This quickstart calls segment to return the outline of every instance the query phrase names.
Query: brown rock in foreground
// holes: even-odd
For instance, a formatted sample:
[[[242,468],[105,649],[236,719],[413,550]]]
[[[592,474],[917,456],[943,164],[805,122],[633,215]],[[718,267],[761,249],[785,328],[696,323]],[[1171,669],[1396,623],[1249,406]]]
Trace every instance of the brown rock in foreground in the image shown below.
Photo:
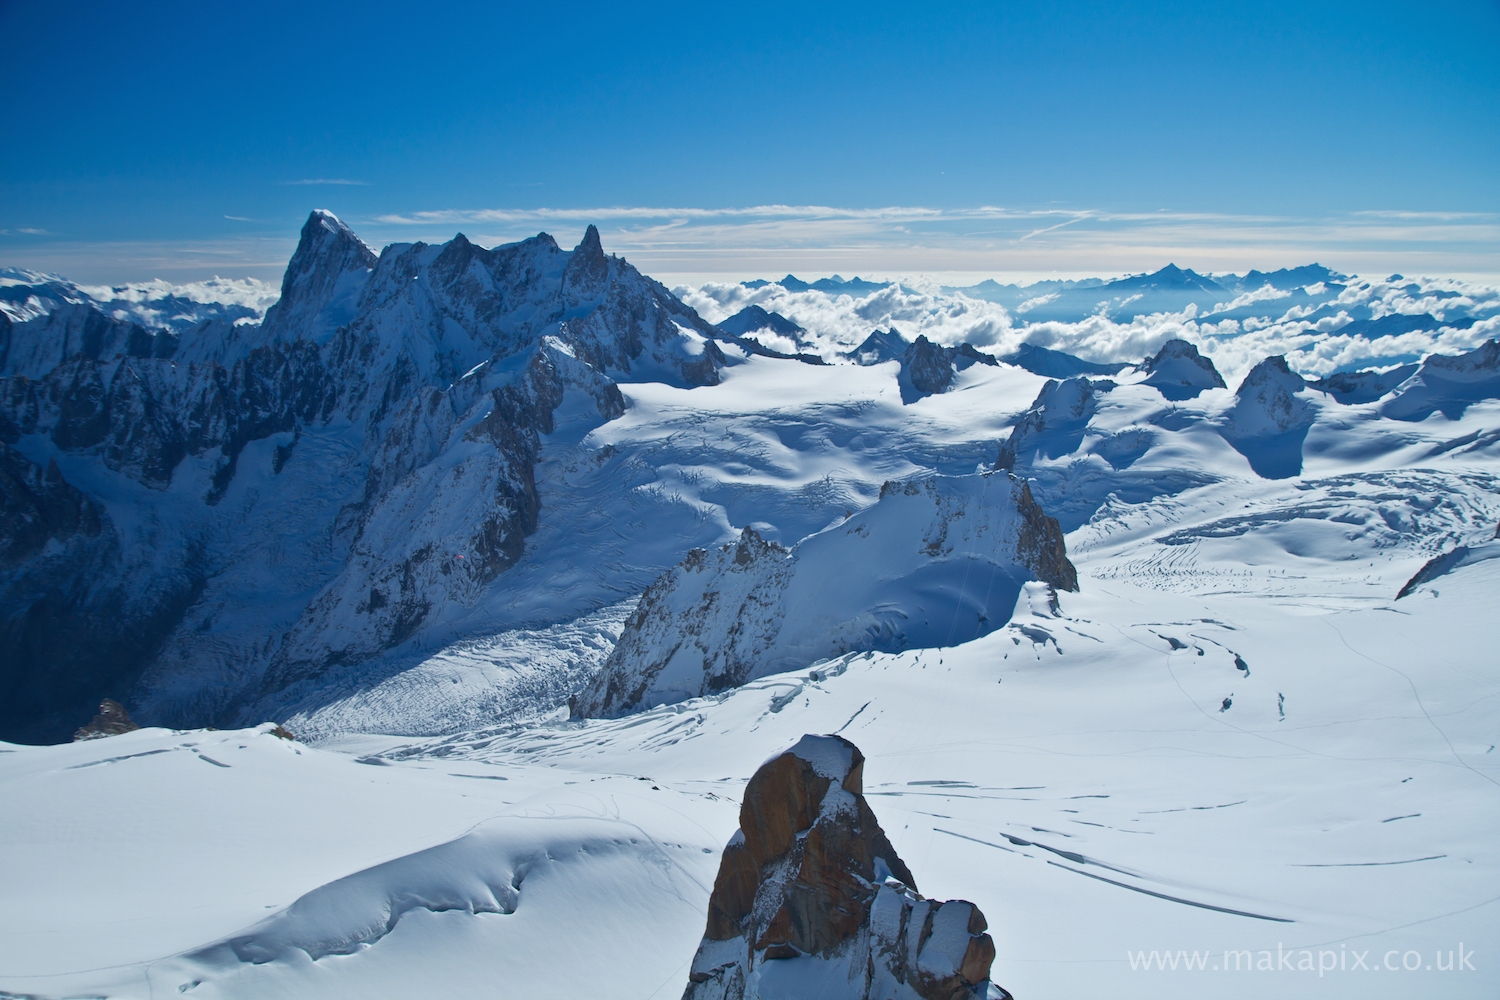
[[[141,728],[131,720],[124,706],[115,700],[106,698],[100,704],[99,711],[90,723],[78,729],[73,736],[73,741],[96,739],[121,734]]]
[[[840,737],[807,735],[789,750],[763,764],[748,783],[740,815],[741,827],[726,847],[710,901],[705,935],[694,959],[684,1000],[789,1000],[802,997],[838,1000],[978,1000],[1010,996],[988,982],[995,949],[979,909],[967,901],[936,902],[918,895],[911,873],[887,839],[862,794],[863,757],[857,747]]]

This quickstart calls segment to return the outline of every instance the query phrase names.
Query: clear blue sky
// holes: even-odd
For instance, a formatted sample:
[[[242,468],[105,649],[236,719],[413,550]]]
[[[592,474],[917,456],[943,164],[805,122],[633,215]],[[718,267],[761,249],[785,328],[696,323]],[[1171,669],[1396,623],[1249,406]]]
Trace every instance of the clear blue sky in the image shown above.
[[[820,244],[885,248],[865,261],[890,269],[1003,269],[1019,249],[1040,248],[1041,271],[1102,254],[1128,270],[1157,265],[1157,255],[1247,231],[1236,251],[1306,257],[1381,247],[1466,271],[1500,271],[1500,1],[1449,2],[834,4],[549,4],[95,3],[0,0],[1,70],[9,134],[0,168],[0,264],[59,264],[142,277],[131,255],[188,273],[223,253],[227,271],[268,277],[310,207],[332,208],[374,242],[468,234],[503,239],[545,228],[576,237],[582,218],[538,216],[534,210],[657,209],[660,217],[618,212],[616,244],[690,272],[694,248],[729,261],[724,268],[776,269],[778,248],[804,248],[785,258],[814,271]],[[768,204],[846,209],[836,225],[817,214],[718,216],[686,223],[677,258],[662,249],[674,209],[745,209]],[[923,228],[917,216],[846,211],[895,207],[932,209],[938,222]],[[1000,207],[1024,220],[986,228],[985,206]],[[1149,214],[1174,219],[1171,239],[1161,240]]]

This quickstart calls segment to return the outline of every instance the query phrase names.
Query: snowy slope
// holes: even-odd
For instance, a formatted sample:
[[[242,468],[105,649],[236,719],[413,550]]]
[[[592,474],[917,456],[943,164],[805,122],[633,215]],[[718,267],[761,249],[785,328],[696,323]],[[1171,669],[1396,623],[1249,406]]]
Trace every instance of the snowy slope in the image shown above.
[[[578,717],[610,715],[724,690],[761,676],[853,652],[953,645],[987,633],[1005,623],[1022,587],[1031,579],[1076,590],[1076,572],[1065,556],[1058,523],[1044,514],[1023,482],[1003,474],[960,477],[934,477],[886,483],[876,504],[788,550],[746,529],[737,543],[709,552],[699,548],[647,589],[607,663],[571,705]]]
[[[865,793],[896,848],[935,897],[965,894],[986,912],[998,951],[994,976],[1019,996],[1253,997],[1269,991],[1304,997],[1491,996],[1498,980],[1484,949],[1500,929],[1500,855],[1489,832],[1500,818],[1494,738],[1497,698],[1486,618],[1499,562],[1459,566],[1439,594],[1392,603],[1393,566],[1380,596],[1284,599],[1271,543],[1265,565],[1238,592],[1205,597],[1159,591],[1143,580],[1093,576],[1124,556],[1081,556],[1081,592],[1061,595],[1061,611],[1024,594],[1010,626],[953,649],[857,655],[623,720],[545,725],[525,732],[405,743],[364,737],[314,751],[256,732],[142,733],[59,748],[3,747],[5,875],[0,989],[22,994],[139,997],[184,988],[205,997],[454,995],[499,981],[518,996],[551,991],[560,971],[623,997],[677,997],[685,985],[720,847],[735,827],[741,785],[761,761],[809,732],[841,732],[866,752]],[[1291,952],[1290,972],[1216,970],[1226,950],[1276,953]],[[1131,970],[1150,951],[1204,955],[1204,970]],[[1295,972],[1303,950],[1332,953],[1343,970]],[[1463,941],[1474,970],[1439,972]],[[112,821],[79,824],[78,803]],[[1395,948],[1395,971],[1366,972]]]

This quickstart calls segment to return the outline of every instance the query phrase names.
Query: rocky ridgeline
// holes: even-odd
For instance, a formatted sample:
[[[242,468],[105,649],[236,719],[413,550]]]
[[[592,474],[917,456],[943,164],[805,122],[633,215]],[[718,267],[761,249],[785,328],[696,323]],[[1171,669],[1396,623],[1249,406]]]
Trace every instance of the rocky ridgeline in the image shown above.
[[[917,891],[914,877],[888,840],[862,793],[864,757],[856,746],[840,737],[807,735],[787,751],[762,764],[748,783],[740,812],[740,828],[725,848],[710,901],[705,935],[694,958],[683,1000],[745,1000],[812,997],[834,1000],[982,1000],[1010,995],[988,982],[995,951],[984,916],[971,902],[926,900]]]
[[[61,740],[102,690],[130,691],[132,707],[154,723],[228,723],[251,700],[317,677],[332,665],[360,663],[419,634],[451,609],[469,607],[519,557],[539,515],[534,472],[540,442],[566,393],[580,392],[603,422],[624,412],[616,379],[639,378],[685,386],[715,384],[727,359],[714,339],[722,335],[660,285],[604,251],[593,226],[571,253],[546,235],[485,251],[460,235],[444,245],[396,244],[377,254],[329,212],[313,212],[264,323],[223,316],[154,333],[128,317],[108,315],[58,282],[42,283],[0,317],[0,649],[0,737]]]
[[[713,551],[697,549],[648,588],[600,674],[572,700],[575,716],[607,716],[723,691],[760,676],[801,667],[848,652],[950,646],[987,634],[1008,621],[1024,582],[1038,579],[1062,590],[1077,590],[1077,573],[1067,557],[1060,525],[1042,510],[1024,481],[998,473],[972,476],[935,476],[885,484],[877,503],[788,550],[746,527],[738,541]]]
[[[967,342],[952,346],[938,345],[922,335],[910,343],[893,327],[888,331],[875,330],[857,347],[841,356],[862,366],[869,366],[895,360],[900,362],[898,381],[904,403],[911,403],[925,396],[946,392],[952,388],[955,376],[975,364],[998,366],[999,361],[991,355],[980,351]]]
[[[140,728],[130,717],[127,710],[117,701],[106,698],[100,703],[98,712],[88,724],[78,729],[73,736],[74,742],[98,739],[134,731]]]

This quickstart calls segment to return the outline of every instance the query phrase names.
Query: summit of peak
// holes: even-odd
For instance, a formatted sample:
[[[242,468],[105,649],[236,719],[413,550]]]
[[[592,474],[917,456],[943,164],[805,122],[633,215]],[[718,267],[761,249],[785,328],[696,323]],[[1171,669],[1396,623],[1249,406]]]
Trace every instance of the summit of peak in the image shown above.
[[[602,244],[598,228],[593,224],[589,224],[582,239],[575,249],[575,253],[582,252],[588,255],[603,255]]]
[[[270,338],[305,336],[318,341],[351,317],[359,291],[378,260],[377,254],[334,214],[324,209],[313,209],[303,227],[297,248],[283,277],[280,300],[268,310],[262,328]]]
[[[564,279],[565,292],[575,299],[589,299],[602,293],[608,279],[609,268],[596,226],[589,224],[582,239],[574,250],[566,268]]]

